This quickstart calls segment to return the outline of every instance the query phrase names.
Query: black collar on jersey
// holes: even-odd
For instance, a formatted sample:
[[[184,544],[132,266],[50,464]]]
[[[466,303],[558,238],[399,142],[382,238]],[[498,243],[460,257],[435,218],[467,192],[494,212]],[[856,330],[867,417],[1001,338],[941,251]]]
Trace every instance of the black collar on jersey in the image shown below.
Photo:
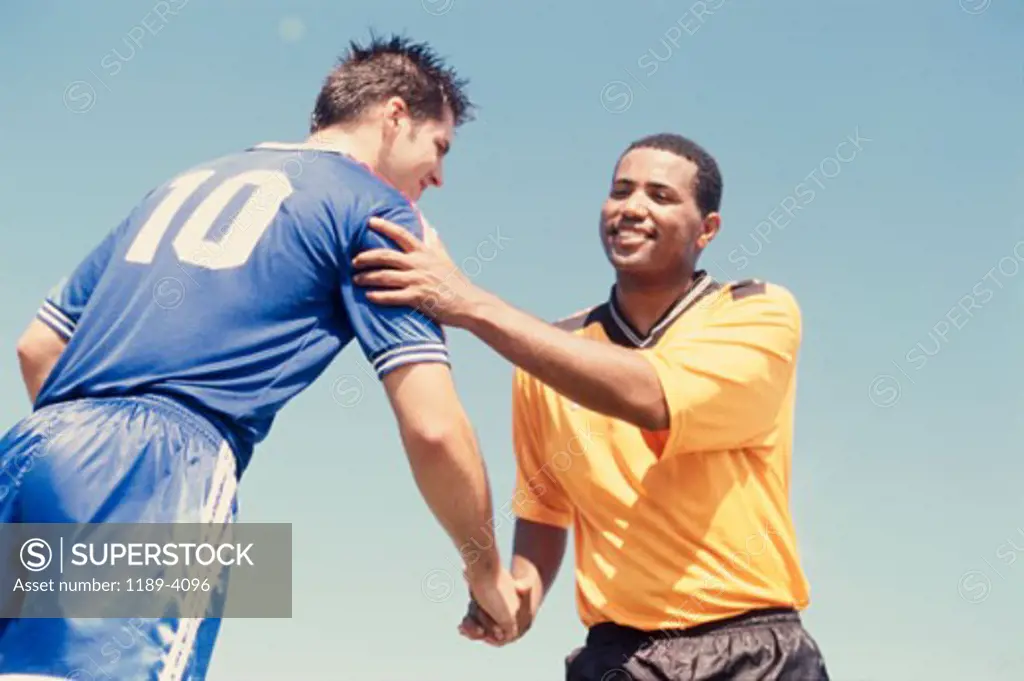
[[[592,311],[598,314],[607,336],[614,343],[628,347],[645,348],[656,343],[676,319],[707,295],[722,287],[704,269],[694,273],[692,284],[688,291],[677,300],[655,324],[647,335],[643,335],[628,322],[617,303],[613,284],[608,302]]]

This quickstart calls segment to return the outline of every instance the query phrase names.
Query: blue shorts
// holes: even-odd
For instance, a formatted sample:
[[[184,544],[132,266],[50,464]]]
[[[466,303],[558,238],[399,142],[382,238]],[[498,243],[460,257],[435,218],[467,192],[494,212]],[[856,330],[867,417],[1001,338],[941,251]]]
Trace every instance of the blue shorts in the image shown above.
[[[162,396],[79,400],[44,407],[21,421],[0,439],[0,523],[231,523],[236,517],[236,462],[230,447],[209,422]],[[205,679],[220,619],[15,619],[0,619],[0,681],[26,674],[41,679],[172,681],[201,681]]]

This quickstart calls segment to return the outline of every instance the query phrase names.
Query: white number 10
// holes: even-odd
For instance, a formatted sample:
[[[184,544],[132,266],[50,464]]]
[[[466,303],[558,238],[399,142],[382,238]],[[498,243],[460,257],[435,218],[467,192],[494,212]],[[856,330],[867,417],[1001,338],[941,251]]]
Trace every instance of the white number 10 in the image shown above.
[[[247,262],[261,237],[277,214],[281,204],[295,190],[284,172],[268,170],[253,170],[234,175],[221,183],[194,208],[171,244],[180,262],[209,269],[220,270],[238,267]],[[215,174],[211,169],[181,175],[170,184],[171,190],[155,209],[137,234],[125,257],[130,262],[146,264],[150,263],[173,218],[181,209],[186,200],[205,182]],[[228,203],[246,186],[254,186],[255,190],[233,218],[222,223],[220,241],[209,238],[210,231]]]

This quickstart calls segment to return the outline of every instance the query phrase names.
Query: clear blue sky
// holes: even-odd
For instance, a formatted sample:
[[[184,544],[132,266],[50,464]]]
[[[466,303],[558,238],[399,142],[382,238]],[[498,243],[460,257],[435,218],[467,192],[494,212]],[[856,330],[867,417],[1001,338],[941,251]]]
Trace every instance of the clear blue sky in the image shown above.
[[[95,3],[6,3],[0,23],[0,154],[5,170],[1,184],[0,315],[0,422],[10,425],[27,411],[12,348],[45,292],[151,187],[195,162],[265,140],[300,140],[320,81],[350,37],[365,37],[370,26],[430,40],[471,79],[480,119],[460,132],[447,167],[447,186],[422,202],[427,215],[460,261],[500,234],[503,247],[465,265],[480,283],[542,318],[555,319],[604,299],[613,278],[595,237],[598,213],[617,153],[632,139],[656,131],[681,132],[705,144],[723,166],[724,230],[703,261],[721,279],[760,277],[788,286],[803,304],[805,335],[800,368],[793,506],[813,602],[805,617],[838,681],[1021,679],[1020,618],[1024,581],[1024,465],[1020,344],[1024,298],[1024,46],[1024,6],[1008,0],[936,0],[799,3],[705,0],[716,12],[697,18],[689,2],[579,3],[388,0],[360,3],[149,0]],[[285,410],[242,483],[242,520],[294,522],[294,618],[227,621],[215,657],[212,679],[558,679],[564,655],[581,642],[570,571],[563,572],[535,627],[522,642],[499,651],[465,642],[454,631],[465,604],[454,551],[429,515],[411,479],[385,399],[355,347]],[[486,453],[499,507],[512,492],[508,364],[470,336],[451,334],[457,381]],[[511,524],[505,519],[499,532],[508,548]]]

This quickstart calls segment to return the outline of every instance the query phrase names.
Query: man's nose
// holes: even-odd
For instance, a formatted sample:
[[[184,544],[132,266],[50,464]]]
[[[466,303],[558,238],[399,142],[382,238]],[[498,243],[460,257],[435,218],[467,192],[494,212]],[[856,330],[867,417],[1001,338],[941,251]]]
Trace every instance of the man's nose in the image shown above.
[[[429,183],[439,188],[443,187],[443,171],[441,167],[439,167],[430,175],[429,179]]]
[[[648,208],[646,201],[642,197],[637,194],[632,194],[625,202],[623,209],[623,214],[630,219],[641,220],[647,216]]]

